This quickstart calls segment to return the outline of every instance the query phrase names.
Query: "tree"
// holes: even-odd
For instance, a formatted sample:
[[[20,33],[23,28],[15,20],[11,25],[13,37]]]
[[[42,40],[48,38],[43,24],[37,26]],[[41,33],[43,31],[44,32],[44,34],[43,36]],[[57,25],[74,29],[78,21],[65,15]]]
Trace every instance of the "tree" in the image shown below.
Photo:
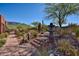
[[[73,15],[74,14],[79,15],[79,4],[71,3],[60,3],[62,4],[58,3],[56,4],[54,3],[52,4],[46,4],[45,13],[46,11],[47,15],[46,18],[55,20],[60,27],[62,27],[62,24],[66,23],[67,18],[69,15]]]

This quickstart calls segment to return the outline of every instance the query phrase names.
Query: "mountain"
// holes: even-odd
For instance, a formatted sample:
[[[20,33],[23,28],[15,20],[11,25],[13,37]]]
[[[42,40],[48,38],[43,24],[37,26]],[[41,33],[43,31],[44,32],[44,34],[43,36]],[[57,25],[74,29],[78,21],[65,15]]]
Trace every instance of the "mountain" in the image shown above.
[[[16,22],[7,22],[8,24],[15,25],[19,24],[26,25],[27,25],[27,24]]]

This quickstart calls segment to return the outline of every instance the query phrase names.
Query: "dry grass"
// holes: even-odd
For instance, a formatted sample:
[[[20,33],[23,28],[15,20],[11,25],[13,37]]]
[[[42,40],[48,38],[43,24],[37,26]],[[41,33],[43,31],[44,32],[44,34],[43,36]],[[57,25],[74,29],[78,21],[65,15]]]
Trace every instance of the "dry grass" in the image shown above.
[[[58,48],[57,48],[62,54],[62,51],[65,55],[76,56],[77,56],[77,49],[75,49],[74,45],[73,47],[69,40],[61,39],[63,40],[59,40],[57,44],[58,44]]]

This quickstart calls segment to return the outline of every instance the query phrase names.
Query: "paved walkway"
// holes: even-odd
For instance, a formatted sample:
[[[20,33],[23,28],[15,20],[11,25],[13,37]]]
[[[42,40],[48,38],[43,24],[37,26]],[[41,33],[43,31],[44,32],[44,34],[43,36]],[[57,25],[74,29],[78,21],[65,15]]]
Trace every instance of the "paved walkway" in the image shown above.
[[[0,49],[0,55],[5,56],[37,56],[41,54],[37,51],[37,48],[39,48],[44,45],[45,45],[48,39],[48,33],[46,31],[44,34],[38,35],[40,36],[35,39],[30,40],[30,42],[29,43],[25,43],[21,45],[19,45],[18,39],[17,39],[15,34],[12,32],[8,37],[6,42],[4,46],[1,48]]]
[[[7,46],[15,46],[19,45],[19,40],[21,40],[17,38],[14,32],[11,32],[9,36],[8,36],[5,44],[4,47]]]

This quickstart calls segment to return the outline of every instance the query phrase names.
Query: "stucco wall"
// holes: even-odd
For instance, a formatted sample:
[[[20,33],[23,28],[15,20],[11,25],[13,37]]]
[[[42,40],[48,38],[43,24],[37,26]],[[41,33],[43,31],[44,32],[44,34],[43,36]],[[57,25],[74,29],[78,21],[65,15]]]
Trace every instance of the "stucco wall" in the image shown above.
[[[5,31],[6,25],[6,21],[5,21],[3,16],[0,15],[0,33],[6,32]]]

